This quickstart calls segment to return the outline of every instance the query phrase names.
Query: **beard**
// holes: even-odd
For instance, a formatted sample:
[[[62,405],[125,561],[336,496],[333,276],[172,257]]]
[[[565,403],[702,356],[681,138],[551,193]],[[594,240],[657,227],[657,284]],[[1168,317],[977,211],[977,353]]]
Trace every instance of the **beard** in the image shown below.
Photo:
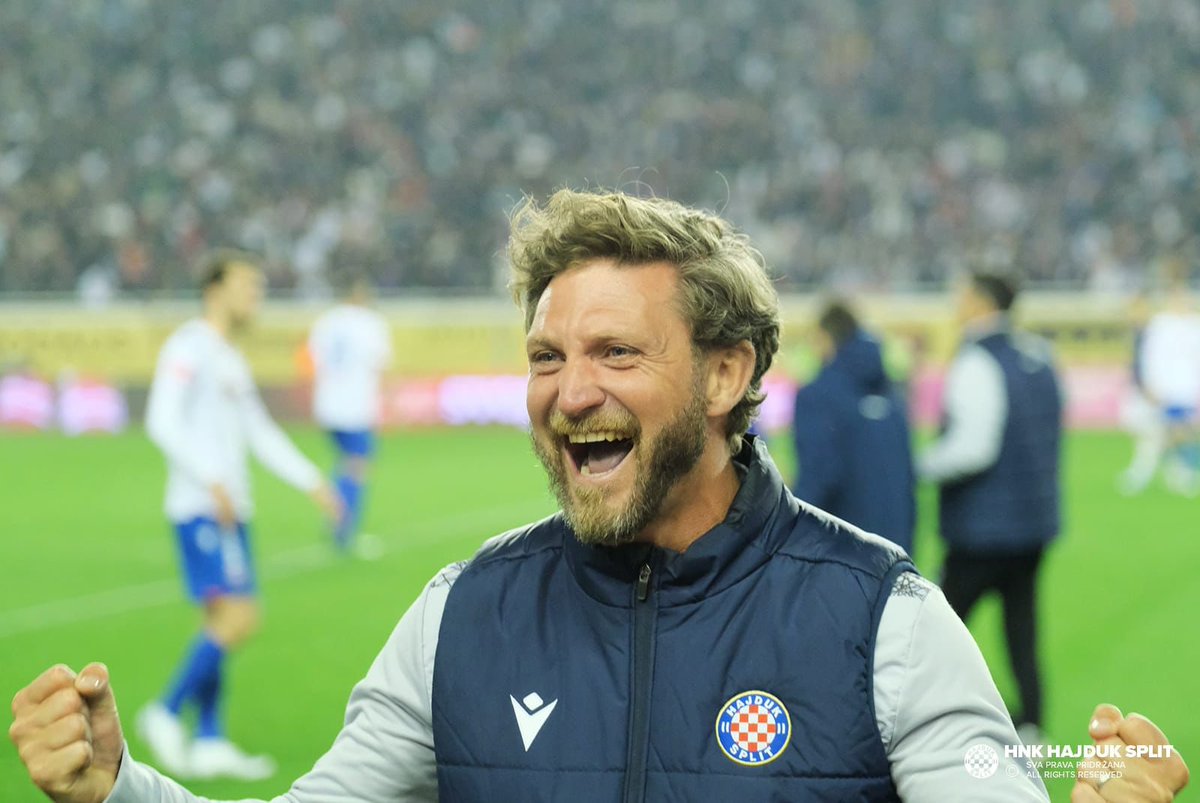
[[[703,391],[698,382],[687,405],[650,441],[643,441],[635,418],[625,410],[621,414],[599,413],[572,422],[556,410],[550,420],[551,443],[543,443],[533,432],[532,446],[547,473],[548,481],[568,523],[579,542],[590,545],[616,546],[633,542],[641,531],[658,516],[667,496],[677,483],[695,467],[706,446],[707,404]],[[563,453],[561,442],[570,433],[604,430],[633,432],[633,446],[624,459],[634,461],[634,485],[628,504],[613,510],[609,500],[611,490],[604,488],[571,488],[566,461],[572,457]]]

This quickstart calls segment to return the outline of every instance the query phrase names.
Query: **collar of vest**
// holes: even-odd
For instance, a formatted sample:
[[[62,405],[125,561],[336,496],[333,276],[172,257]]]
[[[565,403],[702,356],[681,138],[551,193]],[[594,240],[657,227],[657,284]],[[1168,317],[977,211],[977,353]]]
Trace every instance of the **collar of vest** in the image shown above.
[[[688,604],[722,591],[761,568],[788,538],[796,511],[763,441],[749,434],[735,458],[742,483],[724,520],[694,542],[683,554],[645,544],[606,547],[581,544],[565,524],[561,527],[567,564],[583,591],[596,600],[611,606],[632,607],[636,582],[644,564],[651,565],[651,589],[660,608]]]

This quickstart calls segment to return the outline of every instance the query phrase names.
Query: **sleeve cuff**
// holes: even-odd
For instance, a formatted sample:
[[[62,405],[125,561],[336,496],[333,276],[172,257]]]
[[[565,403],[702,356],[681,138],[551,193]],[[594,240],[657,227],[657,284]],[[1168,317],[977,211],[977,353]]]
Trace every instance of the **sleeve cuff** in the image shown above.
[[[128,743],[126,742],[123,750],[114,785],[104,803],[135,803],[136,799],[134,792],[136,784],[132,776],[136,774],[136,763],[130,758]]]

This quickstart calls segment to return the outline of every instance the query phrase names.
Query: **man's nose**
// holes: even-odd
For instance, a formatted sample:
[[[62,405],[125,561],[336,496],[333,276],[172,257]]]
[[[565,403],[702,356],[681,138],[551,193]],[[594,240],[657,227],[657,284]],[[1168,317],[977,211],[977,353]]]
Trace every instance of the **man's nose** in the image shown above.
[[[599,382],[598,369],[590,360],[578,358],[574,360],[568,359],[558,374],[559,381],[557,405],[561,413],[569,417],[577,417],[603,404],[605,396]]]

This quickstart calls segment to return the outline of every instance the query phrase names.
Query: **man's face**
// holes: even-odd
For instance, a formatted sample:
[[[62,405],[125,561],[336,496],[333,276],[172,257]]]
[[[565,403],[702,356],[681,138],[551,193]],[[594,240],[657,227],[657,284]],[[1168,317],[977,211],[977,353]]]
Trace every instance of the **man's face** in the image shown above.
[[[527,395],[534,449],[546,469],[551,486],[574,532],[583,543],[616,544],[632,541],[666,506],[678,503],[670,493],[697,463],[706,446],[707,422],[702,360],[696,359],[689,328],[677,309],[678,271],[673,265],[618,266],[607,260],[595,260],[569,270],[553,279],[539,300],[527,338],[530,371]]]
[[[954,302],[956,322],[961,326],[967,324],[981,315],[986,309],[982,298],[970,280],[962,279],[955,285],[955,297]]]
[[[261,271],[256,267],[248,263],[236,263],[230,266],[220,288],[221,300],[228,312],[231,328],[236,331],[246,328],[256,318],[263,296],[264,280]]]
[[[836,353],[836,346],[832,338],[827,331],[819,326],[813,330],[812,339],[813,346],[819,358],[823,364],[827,364],[832,360]]]

